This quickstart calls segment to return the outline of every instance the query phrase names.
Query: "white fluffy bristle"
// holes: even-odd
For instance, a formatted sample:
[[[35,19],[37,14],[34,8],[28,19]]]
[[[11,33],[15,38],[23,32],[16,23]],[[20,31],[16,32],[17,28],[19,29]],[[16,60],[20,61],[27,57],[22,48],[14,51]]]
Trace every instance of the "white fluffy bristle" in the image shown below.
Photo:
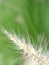
[[[23,64],[26,65],[49,65],[49,56],[48,58],[47,54],[42,53],[42,52],[40,48],[37,50],[36,51],[32,44],[28,43],[27,42],[27,45],[25,41],[22,42],[22,40],[17,38],[18,37],[14,34],[9,33],[6,29],[2,31],[5,33],[3,34],[6,34],[9,39],[9,40],[14,41],[12,42],[20,48],[18,49],[22,49],[23,50],[23,54],[26,59],[25,63]]]

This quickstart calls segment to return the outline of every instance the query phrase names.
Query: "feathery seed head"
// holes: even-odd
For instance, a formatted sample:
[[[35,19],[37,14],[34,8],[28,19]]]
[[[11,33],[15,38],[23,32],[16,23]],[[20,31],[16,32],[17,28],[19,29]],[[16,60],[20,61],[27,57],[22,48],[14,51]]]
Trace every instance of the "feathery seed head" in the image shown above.
[[[23,54],[25,56],[26,60],[24,64],[25,65],[49,65],[49,57],[46,52],[45,54],[43,53],[42,52],[42,47],[40,50],[40,48],[37,50],[34,48],[32,44],[28,43],[27,44],[24,40],[22,43],[22,40],[17,38],[18,37],[14,34],[9,33],[5,28],[3,31],[5,35],[6,34],[9,39],[9,40],[14,41],[12,42],[20,48],[18,49],[22,49],[23,51],[22,55]]]

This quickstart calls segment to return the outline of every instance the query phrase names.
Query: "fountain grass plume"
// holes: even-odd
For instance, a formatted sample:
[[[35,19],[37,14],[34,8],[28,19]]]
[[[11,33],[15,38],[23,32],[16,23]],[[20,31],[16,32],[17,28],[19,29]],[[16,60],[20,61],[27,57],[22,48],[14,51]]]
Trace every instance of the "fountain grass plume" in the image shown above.
[[[24,65],[49,65],[49,57],[47,53],[44,54],[42,51],[42,48],[39,48],[38,50],[34,48],[34,47],[30,42],[26,43],[25,39],[19,39],[16,34],[10,33],[5,29],[3,29],[4,34],[9,38],[9,40],[13,41],[13,43],[17,46],[19,46],[17,47],[21,50],[23,50],[22,54],[26,60],[25,59]],[[43,49],[43,51],[44,51],[44,50]],[[48,51],[47,50],[47,52],[48,52]]]

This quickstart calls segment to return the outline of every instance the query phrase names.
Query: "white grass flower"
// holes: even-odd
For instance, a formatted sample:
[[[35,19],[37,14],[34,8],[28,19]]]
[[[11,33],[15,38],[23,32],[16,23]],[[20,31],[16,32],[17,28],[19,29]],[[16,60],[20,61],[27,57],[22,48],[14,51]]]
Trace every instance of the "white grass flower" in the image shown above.
[[[44,54],[42,51],[42,47],[40,50],[40,48],[37,50],[35,49],[31,43],[26,43],[24,39],[23,41],[16,36],[16,34],[12,34],[10,33],[5,29],[3,30],[4,34],[6,34],[9,39],[9,40],[13,41],[14,44],[18,46],[21,51],[22,48],[23,52],[22,54],[25,56],[26,62],[25,60],[24,65],[49,65],[49,57],[47,53]]]

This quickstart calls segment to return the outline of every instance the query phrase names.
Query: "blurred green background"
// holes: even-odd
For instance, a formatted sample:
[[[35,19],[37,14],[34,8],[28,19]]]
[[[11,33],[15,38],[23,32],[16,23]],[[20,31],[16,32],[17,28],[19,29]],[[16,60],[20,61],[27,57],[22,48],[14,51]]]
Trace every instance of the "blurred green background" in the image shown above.
[[[29,34],[29,36],[31,41],[34,41],[31,39],[36,39],[38,36],[39,35],[43,33],[44,33],[47,39],[49,39],[49,0],[0,0],[0,65],[22,65],[24,60],[23,59],[21,54],[19,50],[16,49],[12,42],[8,40],[4,34],[3,34],[1,30],[1,26],[5,27],[7,30],[12,31],[12,30],[15,31],[18,36],[22,37],[27,38]]]

